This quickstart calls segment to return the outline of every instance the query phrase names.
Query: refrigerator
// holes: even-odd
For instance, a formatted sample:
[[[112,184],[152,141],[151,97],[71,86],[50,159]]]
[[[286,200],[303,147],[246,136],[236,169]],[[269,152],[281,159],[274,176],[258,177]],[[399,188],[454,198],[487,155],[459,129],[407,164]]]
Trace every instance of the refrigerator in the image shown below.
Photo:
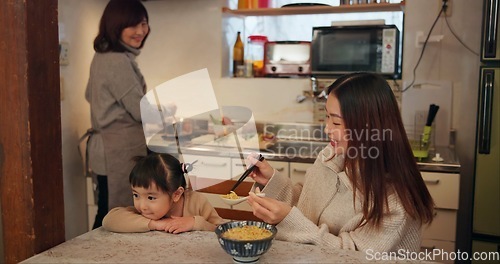
[[[499,23],[499,0],[484,0],[481,51],[481,65],[479,71],[480,77],[479,83],[475,151],[475,159],[472,213],[472,252],[500,252],[500,72]],[[498,263],[498,260],[494,261],[490,259],[493,263]]]

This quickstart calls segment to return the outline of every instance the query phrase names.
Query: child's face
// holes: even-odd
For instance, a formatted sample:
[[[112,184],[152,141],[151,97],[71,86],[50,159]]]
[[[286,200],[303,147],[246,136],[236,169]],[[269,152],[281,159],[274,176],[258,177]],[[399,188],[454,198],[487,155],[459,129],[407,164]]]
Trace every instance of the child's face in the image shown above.
[[[170,210],[172,208],[173,202],[172,198],[166,193],[162,191],[157,188],[156,184],[151,183],[150,187],[146,189],[142,187],[132,187],[134,206],[138,212],[145,217],[153,220],[157,220],[163,218]]]

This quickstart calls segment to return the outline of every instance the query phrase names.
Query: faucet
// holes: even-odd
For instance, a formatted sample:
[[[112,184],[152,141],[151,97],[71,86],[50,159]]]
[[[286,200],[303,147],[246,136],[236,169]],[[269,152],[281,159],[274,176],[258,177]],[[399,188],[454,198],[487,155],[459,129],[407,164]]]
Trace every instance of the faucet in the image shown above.
[[[303,94],[297,96],[296,99],[296,103],[300,103],[304,102],[307,98],[312,98],[313,102],[319,99],[326,99],[327,97],[325,90],[320,91],[318,87],[318,81],[316,77],[312,76],[311,79],[311,90],[307,90],[303,91]]]

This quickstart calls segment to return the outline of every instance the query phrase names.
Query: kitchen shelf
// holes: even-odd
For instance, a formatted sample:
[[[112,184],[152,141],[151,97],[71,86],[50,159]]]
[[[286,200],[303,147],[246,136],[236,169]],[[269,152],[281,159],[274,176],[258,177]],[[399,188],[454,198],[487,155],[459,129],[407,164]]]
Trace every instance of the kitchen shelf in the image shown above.
[[[271,8],[249,9],[239,9],[235,10],[224,7],[222,8],[222,12],[226,14],[241,16],[271,16],[292,15],[315,14],[344,13],[369,12],[395,12],[404,10],[405,2],[403,1],[400,3],[385,3],[363,4],[354,5],[336,6],[311,6],[297,7]]]

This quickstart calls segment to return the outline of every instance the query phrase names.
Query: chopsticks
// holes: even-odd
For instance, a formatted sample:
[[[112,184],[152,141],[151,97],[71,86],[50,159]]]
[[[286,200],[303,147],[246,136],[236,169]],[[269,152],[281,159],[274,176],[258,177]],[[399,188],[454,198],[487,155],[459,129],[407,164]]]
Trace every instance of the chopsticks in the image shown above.
[[[246,170],[238,180],[234,186],[232,187],[230,191],[234,191],[244,180],[253,170],[255,166],[255,164],[253,164]],[[264,158],[260,153],[258,159],[260,161],[264,160]]]

